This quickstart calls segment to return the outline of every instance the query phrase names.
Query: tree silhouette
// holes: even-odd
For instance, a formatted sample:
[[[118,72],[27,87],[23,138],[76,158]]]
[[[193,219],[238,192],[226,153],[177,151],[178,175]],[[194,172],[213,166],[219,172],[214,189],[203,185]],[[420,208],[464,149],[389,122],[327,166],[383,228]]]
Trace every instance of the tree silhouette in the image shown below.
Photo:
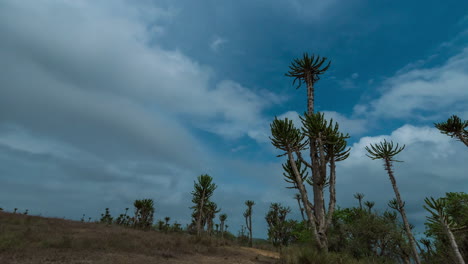
[[[210,197],[213,195],[214,191],[217,187],[214,183],[212,183],[213,178],[206,174],[197,177],[198,182],[194,182],[194,190],[191,194],[193,195],[192,202],[196,205],[191,208],[196,209],[196,227],[198,237],[201,233],[202,229],[202,221],[204,217],[205,219],[204,212],[205,206],[208,202]]]
[[[406,146],[399,147],[398,144],[394,147],[392,142],[387,142],[385,139],[384,141],[374,145],[370,143],[370,147],[365,147],[366,151],[370,154],[365,154],[373,160],[380,159],[384,160],[384,167],[387,172],[389,177],[396,196],[396,200],[399,211],[402,217],[406,232],[412,247],[413,255],[416,263],[419,264],[421,263],[419,257],[416,247],[416,242],[411,230],[409,223],[407,219],[403,201],[399,192],[392,168],[392,161],[400,162],[392,158],[401,152]]]
[[[366,196],[362,193],[356,193],[355,195],[354,193],[354,198],[358,200],[359,202],[359,206],[361,210],[362,208],[362,199]]]
[[[154,208],[154,201],[151,199],[144,199],[140,200],[135,200],[134,205],[135,208],[134,227],[143,229],[148,230],[150,229],[153,223],[154,213],[155,209]]]
[[[346,151],[346,140],[348,136],[338,132],[338,124],[333,125],[333,121],[327,122],[320,113],[314,113],[314,85],[329,68],[331,62],[326,63],[327,58],[304,53],[302,57],[294,59],[289,67],[289,71],[284,75],[294,78],[293,85],[298,81],[297,90],[304,82],[307,87],[307,113],[301,118],[303,127],[302,132],[295,129],[287,119],[281,122],[275,118],[271,127],[273,136],[276,140],[271,139],[274,146],[285,151],[296,178],[296,182],[303,204],[310,228],[317,241],[317,245],[321,251],[328,251],[328,241],[326,233],[331,223],[333,213],[335,209],[336,199],[335,182],[336,178],[335,167],[335,162],[346,159],[349,151]],[[297,155],[300,161],[311,170],[312,176],[306,181],[313,186],[313,204],[308,200],[308,196],[300,173],[293,157],[293,152]],[[329,185],[329,196],[328,212],[326,215],[324,197],[324,188]],[[302,158],[301,151],[305,150],[308,144],[309,149],[310,163]],[[288,138],[284,141],[278,145],[278,141]],[[327,175],[327,165],[329,165],[329,175]],[[303,141],[305,135],[308,140]],[[287,132],[281,136],[281,132]]]
[[[225,221],[227,220],[227,216],[226,214],[222,214],[219,216],[220,224],[220,230],[222,238],[224,238],[224,233]]]
[[[249,232],[249,246],[252,247],[252,208],[254,204],[255,206],[255,202],[251,200],[248,200],[244,202],[247,207],[246,211],[244,212],[244,216],[246,221],[246,225]]]
[[[371,201],[367,201],[364,203],[367,208],[368,206],[368,212],[371,213],[371,210],[375,204],[375,202]]]
[[[440,132],[449,136],[453,138],[455,137],[456,138],[462,142],[468,147],[468,120],[466,120],[462,121],[458,116],[454,115],[453,116],[449,118],[446,122],[436,123],[434,123],[435,127],[440,130]]]

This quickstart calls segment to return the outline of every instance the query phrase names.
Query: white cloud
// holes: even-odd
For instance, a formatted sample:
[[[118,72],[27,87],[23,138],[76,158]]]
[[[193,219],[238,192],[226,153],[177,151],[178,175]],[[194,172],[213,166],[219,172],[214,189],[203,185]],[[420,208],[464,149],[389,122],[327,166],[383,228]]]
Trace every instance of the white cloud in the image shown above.
[[[208,67],[200,64],[176,50],[166,50],[154,45],[148,45],[154,27],[163,28],[156,23],[148,29],[146,24],[151,14],[162,19],[172,19],[174,12],[156,8],[148,9],[144,6],[129,7],[129,12],[124,12],[125,2],[118,2],[107,9],[83,0],[78,10],[66,3],[55,2],[50,5],[36,5],[29,9],[22,9],[23,2],[11,2],[8,6],[16,12],[4,12],[0,29],[9,40],[0,45],[0,52],[5,55],[2,63],[13,72],[20,73],[20,61],[31,65],[35,72],[42,72],[47,78],[82,91],[88,96],[105,95],[132,101],[135,105],[144,106],[148,109],[156,109],[161,112],[192,120],[194,125],[226,137],[250,136],[258,141],[263,136],[256,124],[262,122],[261,110],[283,100],[279,96],[263,91],[253,91],[233,81],[225,80],[213,86],[211,82],[214,72]],[[214,43],[218,48],[225,40],[219,38]],[[24,90],[35,89],[33,85],[23,85]],[[57,12],[62,15],[58,18],[50,12]],[[15,87],[15,83],[8,83],[9,87]],[[7,21],[22,21],[17,23],[7,23]],[[10,100],[4,95],[4,100]]]
[[[452,114],[464,114],[468,106],[468,47],[459,54],[447,60],[445,64],[441,66],[432,68],[418,69],[424,63],[417,63],[399,71],[396,75],[386,80],[381,88],[382,93],[379,98],[371,101],[370,103],[355,107],[361,113],[365,107],[367,111],[366,115],[381,118],[408,118],[426,120],[443,119]]]

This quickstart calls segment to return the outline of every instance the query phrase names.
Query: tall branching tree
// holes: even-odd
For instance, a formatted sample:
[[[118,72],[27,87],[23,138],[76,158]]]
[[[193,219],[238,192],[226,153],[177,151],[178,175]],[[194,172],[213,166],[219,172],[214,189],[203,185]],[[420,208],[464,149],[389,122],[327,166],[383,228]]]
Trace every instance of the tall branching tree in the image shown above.
[[[346,149],[346,140],[349,136],[339,132],[337,123],[325,120],[322,113],[312,114],[313,115],[306,114],[304,118],[301,117],[303,125],[302,131],[294,127],[292,121],[287,119],[283,120],[279,120],[275,118],[271,126],[272,136],[272,144],[279,149],[286,152],[279,156],[287,155],[289,164],[283,166],[286,172],[285,176],[287,181],[292,183],[299,190],[307,219],[313,233],[317,240],[317,244],[320,250],[327,251],[328,247],[327,236],[326,232],[331,223],[331,220],[336,203],[336,193],[335,189],[336,179],[336,162],[346,159],[349,155],[349,149]],[[301,151],[305,150],[310,140],[314,141],[314,150],[312,155],[314,158],[311,163],[307,162],[302,156]],[[305,180],[303,170],[299,167],[295,155],[300,162],[312,171],[312,177]],[[328,213],[325,209],[324,194],[324,190],[328,185],[330,197],[328,207]],[[305,184],[306,182],[312,185],[313,193],[313,205],[309,200]],[[327,176],[327,169],[329,166],[329,171]]]
[[[192,207],[196,212],[196,228],[198,237],[201,233],[202,229],[202,223],[203,219],[206,219],[204,214],[206,210],[205,209],[206,205],[209,201],[209,198],[213,195],[214,191],[217,187],[216,184],[212,183],[213,178],[205,173],[204,175],[198,176],[197,181],[199,182],[194,182],[194,190],[191,195],[193,196],[192,201],[195,205]]]
[[[455,137],[456,138],[462,142],[468,147],[468,120],[466,120],[462,121],[458,116],[454,115],[453,116],[449,118],[446,122],[436,123],[434,124],[436,128],[440,130],[440,132],[449,136],[453,138]]]
[[[426,205],[423,206],[431,215],[427,217],[429,223],[440,227],[447,236],[458,264],[466,264],[462,256],[457,243],[453,234],[452,230],[458,228],[455,222],[447,215],[445,211],[446,205],[446,199],[435,199],[431,197],[429,198],[425,198]]]
[[[339,132],[337,123],[325,120],[323,114],[314,112],[314,85],[320,78],[319,76],[329,69],[330,62],[326,63],[327,57],[310,56],[306,53],[302,58],[294,59],[286,76],[294,78],[293,85],[298,81],[298,89],[304,82],[307,87],[307,111],[303,118],[301,115],[302,128],[297,130],[289,119],[281,120],[275,119],[271,125],[272,139],[272,145],[285,152],[280,156],[287,155],[290,171],[293,175],[289,178],[299,191],[307,218],[308,223],[321,251],[328,251],[327,229],[330,225],[336,203],[336,193],[335,189],[336,175],[336,162],[346,159],[350,153],[346,148],[346,139],[350,137]],[[297,164],[297,160],[312,172],[311,177],[305,180],[301,169]],[[328,185],[330,196],[327,213],[324,200],[324,189]],[[313,192],[313,204],[309,199],[304,182],[311,184]],[[302,156],[302,151],[309,149],[310,160],[306,161]]]
[[[255,202],[251,200],[248,200],[244,202],[247,207],[246,211],[244,213],[245,220],[246,222],[246,226],[249,232],[249,241],[248,243],[251,248],[252,246],[252,208],[254,204],[255,206]]]
[[[401,162],[394,159],[394,156],[400,153],[406,146],[399,147],[398,144],[394,147],[393,142],[389,142],[385,141],[378,144],[370,144],[370,147],[365,147],[366,151],[370,154],[365,154],[373,160],[378,159],[382,159],[384,162],[384,167],[387,172],[389,177],[396,196],[396,199],[400,214],[401,214],[407,235],[412,247],[413,256],[416,263],[419,264],[421,263],[417,249],[416,242],[411,230],[406,214],[403,201],[400,194],[392,168],[392,162]]]

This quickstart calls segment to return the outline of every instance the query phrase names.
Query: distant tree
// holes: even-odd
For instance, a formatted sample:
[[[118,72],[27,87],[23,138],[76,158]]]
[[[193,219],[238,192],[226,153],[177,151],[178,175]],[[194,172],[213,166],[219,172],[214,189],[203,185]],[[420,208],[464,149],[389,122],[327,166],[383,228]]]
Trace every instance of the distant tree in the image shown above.
[[[273,245],[281,250],[282,246],[286,246],[293,240],[292,230],[295,222],[286,220],[287,214],[291,212],[289,207],[285,207],[278,203],[272,203],[268,212],[265,217],[265,219],[268,225],[268,237],[270,241]]]
[[[219,216],[220,224],[220,228],[221,236],[224,237],[224,232],[225,232],[224,228],[225,226],[225,222],[227,219],[227,214],[222,214]]]
[[[362,209],[362,199],[366,196],[362,193],[356,193],[355,195],[354,193],[354,198],[356,198],[359,202],[359,208]]]
[[[404,207],[404,204],[397,186],[395,177],[392,168],[392,161],[400,162],[392,158],[396,155],[402,151],[406,146],[399,147],[397,143],[394,149],[393,142],[389,142],[385,141],[378,144],[370,144],[370,147],[365,147],[366,151],[368,152],[367,156],[374,160],[377,159],[382,159],[384,162],[384,167],[387,172],[393,187],[396,197],[397,204],[403,221],[408,238],[412,247],[413,256],[416,264],[420,264],[421,263],[418,252],[416,246],[416,242],[414,237],[411,231]]]
[[[208,201],[205,206],[205,211],[204,215],[205,217],[205,221],[203,221],[207,223],[207,230],[209,235],[212,235],[213,231],[214,219],[216,216],[216,214],[220,212],[220,209],[218,209],[217,204],[211,201]]]
[[[157,222],[157,229],[160,231],[165,231],[165,222],[163,220],[159,219]]]
[[[367,201],[366,200],[365,205],[368,209],[368,212],[371,213],[371,210],[375,204],[375,202],[371,201]]]
[[[453,116],[449,118],[446,122],[436,123],[434,124],[436,128],[440,130],[440,132],[449,136],[453,138],[455,137],[456,138],[462,142],[468,147],[468,120],[466,120],[462,121],[458,116],[454,115]]]
[[[135,200],[134,204],[135,212],[134,223],[134,227],[146,230],[150,229],[153,223],[154,213],[155,209],[154,208],[154,201],[151,199],[144,199],[140,200]]]
[[[247,207],[246,211],[244,213],[245,220],[246,222],[246,226],[249,232],[249,241],[248,243],[251,248],[252,246],[252,208],[254,204],[255,206],[255,202],[251,200],[248,200],[244,202]]]
[[[108,225],[112,224],[113,218],[110,214],[109,208],[105,208],[105,213],[100,215],[102,216],[101,217],[100,222]]]
[[[125,208],[125,212],[119,215],[115,221],[115,222],[117,225],[126,226],[130,226],[131,224],[131,219],[129,215],[127,215],[129,208]]]
[[[214,183],[212,183],[213,178],[210,175],[204,174],[197,177],[198,182],[194,182],[194,190],[191,195],[193,196],[192,201],[195,205],[191,208],[195,210],[196,229],[198,237],[201,233],[202,229],[202,222],[205,217],[204,212],[205,214],[205,207],[208,202],[210,197],[213,195],[214,191],[217,187]]]
[[[165,223],[164,225],[164,229],[167,231],[169,231],[170,227],[169,223],[170,219],[171,218],[166,216],[164,219]]]

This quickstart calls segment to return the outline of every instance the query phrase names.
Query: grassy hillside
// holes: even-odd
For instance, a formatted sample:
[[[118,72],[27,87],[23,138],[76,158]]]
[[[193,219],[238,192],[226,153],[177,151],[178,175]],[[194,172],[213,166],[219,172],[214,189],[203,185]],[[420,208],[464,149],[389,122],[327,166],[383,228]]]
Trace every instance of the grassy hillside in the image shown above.
[[[212,238],[198,238],[185,234],[169,234],[153,231],[143,231],[94,223],[88,223],[59,219],[0,212],[0,263],[4,264],[11,263],[221,263],[274,263],[278,260],[265,256],[269,254],[275,256],[272,252],[242,248],[220,239]]]

